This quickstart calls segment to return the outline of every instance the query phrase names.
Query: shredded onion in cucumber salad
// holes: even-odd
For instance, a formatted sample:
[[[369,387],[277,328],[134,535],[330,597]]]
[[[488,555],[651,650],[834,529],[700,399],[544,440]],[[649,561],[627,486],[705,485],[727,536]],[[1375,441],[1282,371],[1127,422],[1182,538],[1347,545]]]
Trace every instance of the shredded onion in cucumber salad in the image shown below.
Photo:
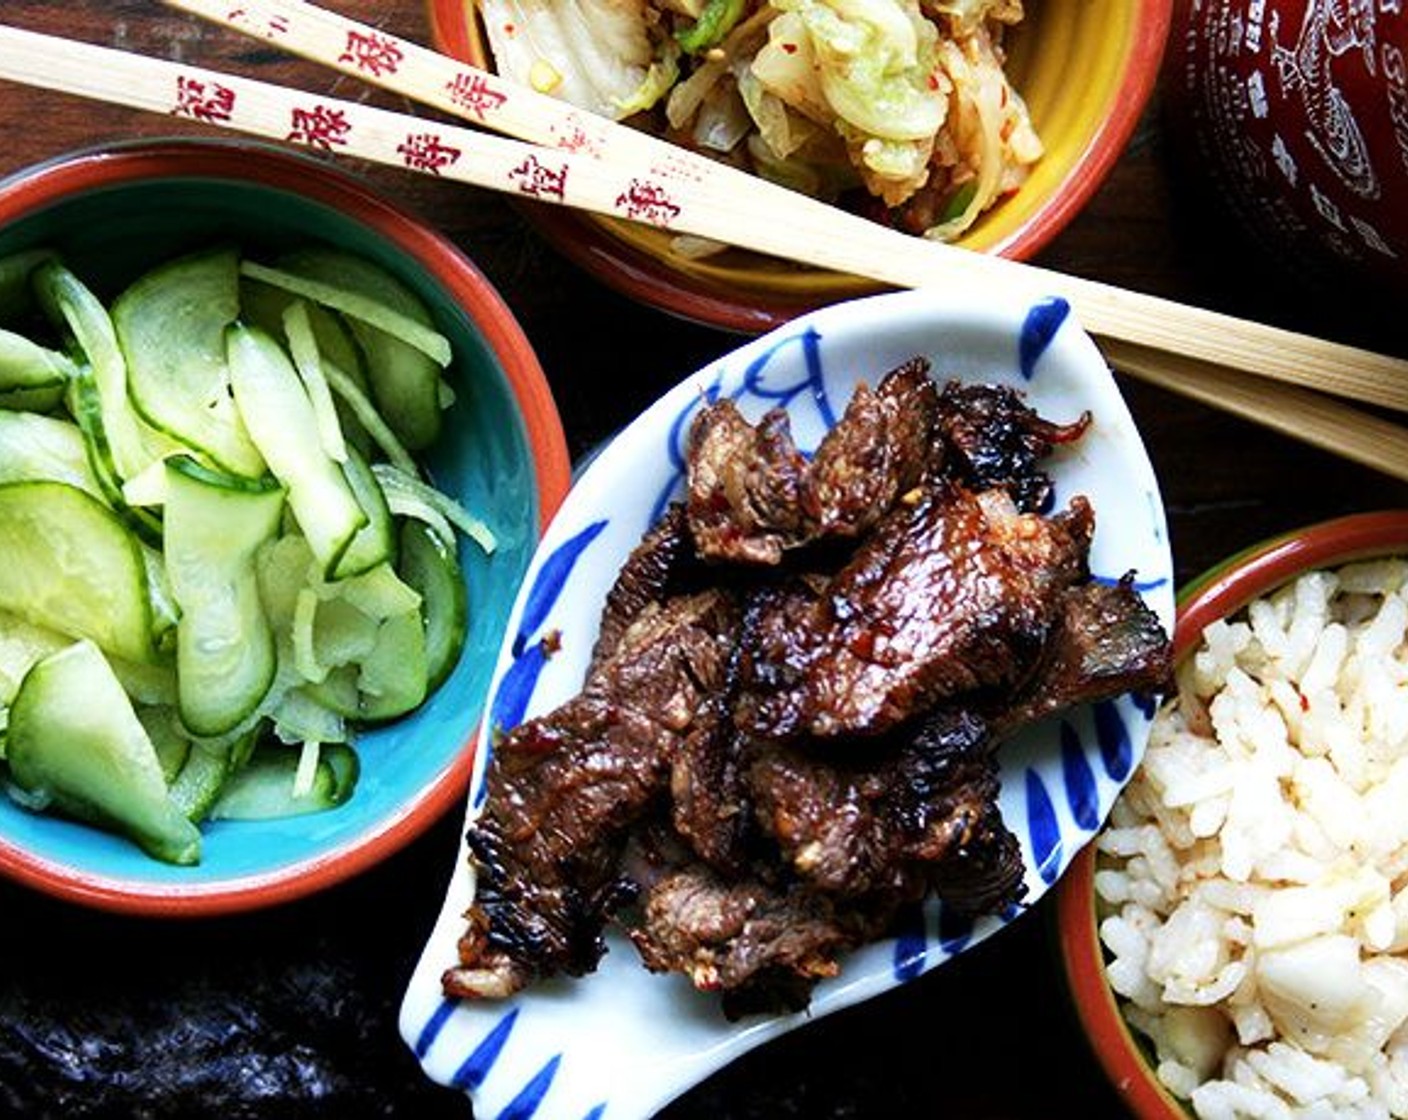
[[[901,229],[948,241],[964,233],[990,205],[1022,184],[1043,152],[1024,103],[1003,71],[1005,30],[1023,19],[1022,0],[477,0],[496,67],[503,74],[599,114],[644,124],[680,142],[798,190],[830,200],[862,187]]]

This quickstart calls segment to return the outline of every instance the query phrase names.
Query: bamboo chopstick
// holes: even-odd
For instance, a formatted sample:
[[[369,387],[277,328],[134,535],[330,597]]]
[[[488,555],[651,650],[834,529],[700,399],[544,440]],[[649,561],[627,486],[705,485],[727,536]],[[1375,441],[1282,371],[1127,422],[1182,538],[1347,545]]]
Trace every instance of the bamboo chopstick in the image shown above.
[[[1180,355],[1156,353],[1116,340],[1108,340],[1102,348],[1106,358],[1115,368],[1147,382],[1204,403],[1403,480],[1408,480],[1408,429],[1318,393],[1291,385],[1269,385],[1251,377],[1229,376],[1216,365]]]
[[[0,25],[0,78],[177,117],[574,207],[637,220],[907,287],[956,290],[983,284],[1036,297],[1056,295],[1069,300],[1083,324],[1130,373],[1275,427],[1309,443],[1360,460],[1408,481],[1408,461],[1387,454],[1393,428],[1305,393],[1293,397],[1292,420],[1268,421],[1273,398],[1289,387],[1246,378],[1233,389],[1226,370],[1255,373],[1394,408],[1408,409],[1408,362],[915,238],[746,176],[748,206],[740,206],[738,193],[717,184],[736,172],[692,178],[687,170],[664,177],[657,165],[545,147],[231,75]],[[1338,422],[1309,422],[1333,411]]]
[[[655,224],[906,287],[941,287],[977,280],[1065,297],[1092,334],[1398,410],[1408,410],[1408,362],[1090,281],[963,251],[892,231],[508,80],[301,0],[245,0],[236,8],[222,0],[164,0],[169,6],[201,16],[430,106],[518,138],[632,168],[661,195],[690,210],[675,214],[666,207],[642,215]],[[695,205],[724,200],[723,214],[695,215]]]

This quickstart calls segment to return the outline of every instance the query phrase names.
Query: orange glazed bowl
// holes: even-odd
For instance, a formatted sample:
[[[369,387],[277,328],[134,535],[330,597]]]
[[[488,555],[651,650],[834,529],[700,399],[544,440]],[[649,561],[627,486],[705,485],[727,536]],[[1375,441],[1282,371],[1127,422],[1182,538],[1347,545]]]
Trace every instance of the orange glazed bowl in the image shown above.
[[[1408,573],[1408,511],[1385,511],[1338,518],[1295,531],[1237,554],[1191,583],[1180,593],[1174,647],[1183,712],[1206,706],[1208,724],[1187,721],[1210,753],[1172,752],[1187,743],[1188,731],[1159,732],[1171,709],[1160,711],[1144,760],[1101,834],[1076,857],[1059,890],[1055,912],[1060,956],[1077,1017],[1101,1066],[1131,1114],[1143,1120],[1181,1120],[1216,1111],[1235,1095],[1242,1110],[1269,1105],[1275,1115],[1296,1115],[1295,1105],[1336,1116],[1402,1092],[1390,1041],[1408,1007],[1394,1002],[1378,974],[1408,978],[1393,926],[1365,935],[1380,904],[1365,893],[1341,910],[1316,870],[1325,859],[1339,859],[1335,879],[1376,882],[1383,863],[1372,838],[1375,799],[1388,792],[1389,777],[1351,778],[1337,746],[1325,743],[1310,722],[1340,718],[1307,668],[1281,674],[1250,668],[1247,676],[1273,699],[1257,701],[1258,719],[1273,711],[1278,688],[1284,704],[1271,726],[1284,725],[1284,737],[1242,739],[1246,725],[1230,682],[1206,701],[1202,682],[1227,649],[1270,650],[1267,636],[1294,623],[1299,607],[1322,593],[1300,582],[1308,574],[1336,572],[1324,595],[1359,596],[1342,615],[1336,606],[1328,618],[1351,633],[1344,665],[1358,665],[1357,628],[1379,617],[1374,604],[1402,598],[1402,586],[1380,598],[1368,591]],[[1131,888],[1133,859],[1146,857],[1127,842],[1141,827],[1154,830],[1177,862],[1176,887],[1162,887],[1155,901]],[[1352,810],[1339,800],[1335,827],[1358,835],[1352,857],[1327,847],[1305,857],[1306,822],[1322,816],[1321,776],[1342,793],[1354,789]],[[1195,969],[1174,956],[1191,921],[1210,982],[1190,979]],[[1249,821],[1253,830],[1288,817],[1296,821],[1290,834],[1243,844]],[[1179,836],[1193,812],[1219,796],[1227,798],[1224,817],[1214,813]],[[1358,702],[1343,670],[1329,685],[1349,713]],[[1237,779],[1219,791],[1212,758],[1232,757]],[[1131,906],[1140,907],[1142,956],[1130,946]],[[1191,773],[1203,793],[1173,793],[1173,784]],[[1374,762],[1390,774],[1396,750],[1378,746]],[[1335,1031],[1318,1031],[1316,1015],[1342,1014]],[[1157,796],[1161,814],[1153,825],[1143,809]],[[1356,978],[1365,979],[1363,1009],[1354,1003]],[[1253,636],[1245,648],[1225,620]],[[1269,782],[1259,759],[1278,758]],[[1402,628],[1394,623],[1396,657],[1401,660]],[[1221,633],[1206,645],[1204,634],[1216,622]],[[1316,648],[1326,647],[1326,625],[1316,632]],[[1336,994],[1323,1004],[1319,985]],[[1293,694],[1279,682],[1294,678]],[[1192,908],[1210,898],[1210,910]]]
[[[1094,193],[1124,148],[1155,85],[1170,24],[1172,0],[1028,0],[1024,21],[1008,35],[1006,71],[1027,105],[1046,152],[1017,191],[995,203],[956,243],[964,247],[1016,259],[1030,258],[1062,230]],[[702,323],[747,333],[768,330],[804,311],[878,290],[876,282],[734,249],[702,257],[677,253],[672,234],[644,225],[530,204],[524,208],[547,241],[591,274],[631,298]],[[432,34],[439,50],[472,64],[492,66],[474,0],[428,0]]]

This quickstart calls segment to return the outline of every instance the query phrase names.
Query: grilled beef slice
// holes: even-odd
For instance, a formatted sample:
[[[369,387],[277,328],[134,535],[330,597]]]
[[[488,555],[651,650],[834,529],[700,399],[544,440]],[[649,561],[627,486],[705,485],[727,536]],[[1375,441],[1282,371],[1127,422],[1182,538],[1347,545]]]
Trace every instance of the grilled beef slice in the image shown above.
[[[932,713],[918,729],[896,736],[879,751],[818,750],[817,745],[768,747],[759,751],[748,769],[749,787],[763,830],[775,840],[784,859],[800,879],[829,894],[857,899],[883,891],[903,900],[916,900],[926,893],[930,877],[949,860],[960,860],[960,852],[997,841],[985,824],[994,811],[999,787],[986,724],[977,716],[958,708]]]
[[[690,530],[699,555],[706,560],[771,565],[779,564],[785,551],[806,541],[812,535],[803,498],[808,465],[792,441],[788,416],[783,410],[770,410],[755,428],[743,417],[732,401],[724,398],[701,411],[691,428],[688,453],[687,504]]]
[[[608,659],[618,647],[627,628],[649,605],[662,603],[673,594],[698,588],[700,565],[695,557],[683,505],[673,502],[630,554],[607,595],[593,652],[593,668]]]
[[[939,468],[943,449],[936,439],[938,392],[928,376],[928,362],[916,358],[886,375],[873,391],[865,382],[858,384],[841,420],[825,435],[813,458],[807,481],[808,512],[816,538],[856,538],[872,528],[901,498]]]
[[[690,430],[687,479],[689,524],[700,556],[706,560],[772,566],[780,564],[786,552],[824,540],[855,538],[872,527],[897,501],[935,468],[942,448],[935,438],[939,395],[927,375],[928,363],[917,359],[890,372],[875,389],[859,383],[842,417],[823,439],[809,464],[793,444],[786,412],[770,409],[755,427],[744,419],[731,400],[719,400],[700,412]]]
[[[1126,692],[1153,693],[1166,687],[1172,670],[1170,646],[1160,621],[1132,586],[1132,575],[1112,584],[1090,582],[1068,589],[1061,598],[1059,614],[1040,663],[1029,682],[988,717],[999,737],[1065,708],[1111,698]]]
[[[478,883],[467,932],[460,945],[460,966],[446,973],[443,984],[450,994],[472,997],[505,995],[534,978],[562,972],[577,976],[592,969],[604,950],[601,935],[608,912],[622,900],[623,882],[617,862],[627,831],[667,789],[672,759],[679,745],[714,710],[705,700],[721,685],[734,638],[736,610],[730,597],[714,590],[648,605],[624,633],[616,652],[596,668],[584,692],[552,712],[515,728],[496,746],[483,814],[467,835]]]
[[[627,931],[646,967],[655,972],[675,971],[686,975],[698,990],[720,992],[724,1013],[730,1018],[757,1011],[797,1010],[805,1007],[817,981],[837,975],[839,955],[881,934],[893,918],[893,904],[882,898],[874,912],[855,906],[838,906],[834,900],[801,884],[773,885],[760,878],[725,878],[702,866],[685,867],[663,877],[650,889],[639,924]]]
[[[956,485],[943,484],[925,491],[913,507],[903,503],[857,548],[852,558],[808,607],[794,598],[779,605],[786,616],[775,625],[761,625],[759,642],[744,670],[744,682],[735,720],[753,738],[782,741],[802,731],[818,737],[869,736],[886,732],[950,698],[976,690],[1000,688],[1025,680],[1041,654],[1064,590],[1084,577],[1094,515],[1083,498],[1074,498],[1068,511],[1051,518],[1019,513],[1000,490],[974,494]]]

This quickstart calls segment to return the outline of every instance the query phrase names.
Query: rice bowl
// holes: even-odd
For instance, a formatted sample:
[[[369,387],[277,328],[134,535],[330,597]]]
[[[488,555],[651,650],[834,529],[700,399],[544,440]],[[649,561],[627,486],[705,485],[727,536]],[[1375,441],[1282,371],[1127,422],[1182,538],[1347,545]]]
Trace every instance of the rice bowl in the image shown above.
[[[1126,1022],[1149,1042],[1159,1082],[1199,1117],[1408,1115],[1408,957],[1408,820],[1400,809],[1408,782],[1408,562],[1392,558],[1324,566],[1252,601],[1241,615],[1209,623],[1180,666],[1180,696],[1156,720],[1146,758],[1099,839],[1094,883],[1108,978]]]

